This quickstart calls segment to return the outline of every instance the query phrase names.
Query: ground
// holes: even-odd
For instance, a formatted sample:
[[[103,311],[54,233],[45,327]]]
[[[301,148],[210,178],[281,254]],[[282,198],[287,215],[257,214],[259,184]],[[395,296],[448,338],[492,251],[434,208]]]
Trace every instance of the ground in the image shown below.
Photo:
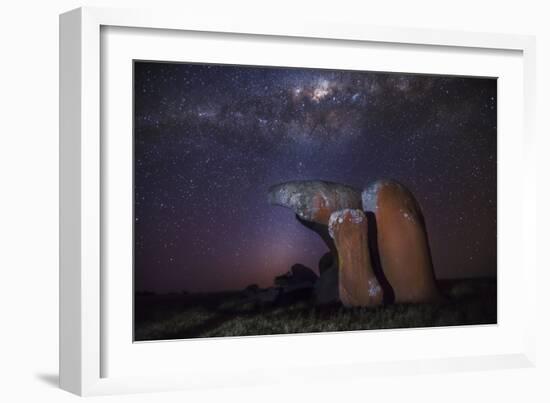
[[[230,292],[203,294],[189,294],[185,293],[158,295],[150,293],[137,293],[135,301],[135,341],[234,336],[321,332],[464,325],[493,324],[497,322],[496,279],[463,279],[440,281],[440,287],[447,297],[443,302],[428,304],[396,304],[372,308],[346,308],[337,304],[320,307],[314,305],[311,295],[306,292],[276,303],[261,303],[244,292]]]

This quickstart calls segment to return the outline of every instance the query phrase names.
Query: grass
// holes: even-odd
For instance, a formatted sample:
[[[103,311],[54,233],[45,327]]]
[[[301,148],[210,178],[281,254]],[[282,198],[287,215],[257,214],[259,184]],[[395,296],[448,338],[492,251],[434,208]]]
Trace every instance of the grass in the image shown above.
[[[404,328],[484,324],[496,323],[496,281],[492,279],[467,279],[440,282],[440,286],[448,298],[443,302],[431,304],[396,304],[371,308],[346,308],[338,304],[320,307],[315,306],[311,295],[303,294],[298,298],[281,304],[261,304],[247,297],[241,292],[230,292],[207,294],[167,295],[137,295],[135,303],[135,341],[179,339],[190,338],[259,335]]]

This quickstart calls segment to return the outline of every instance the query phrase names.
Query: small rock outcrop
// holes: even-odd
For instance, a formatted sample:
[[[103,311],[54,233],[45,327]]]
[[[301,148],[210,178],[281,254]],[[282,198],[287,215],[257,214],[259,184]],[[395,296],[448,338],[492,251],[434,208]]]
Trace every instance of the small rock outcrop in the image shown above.
[[[280,289],[280,295],[278,299],[278,304],[283,304],[292,303],[299,300],[309,299],[313,296],[314,287],[318,279],[318,277],[314,271],[304,265],[297,263],[292,266],[290,271],[275,278],[275,286]]]
[[[317,281],[318,277],[315,272],[311,269],[303,265],[298,263],[299,264],[294,264],[291,268],[292,279],[297,283],[301,283],[308,282],[313,285]]]
[[[290,271],[286,273],[275,278],[275,285],[282,287],[300,286],[307,287],[312,287],[315,283],[317,281],[318,277],[313,270],[304,265],[297,263],[292,266]]]

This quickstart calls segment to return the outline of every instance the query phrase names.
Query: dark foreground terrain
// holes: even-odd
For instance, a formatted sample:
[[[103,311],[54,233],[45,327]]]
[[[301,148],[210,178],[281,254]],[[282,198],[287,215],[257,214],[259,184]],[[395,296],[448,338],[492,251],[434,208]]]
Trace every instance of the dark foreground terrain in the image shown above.
[[[147,293],[137,293],[135,300],[135,341],[160,340],[190,338],[278,334],[381,329],[484,324],[495,324],[497,319],[496,279],[441,280],[440,287],[448,299],[437,304],[397,304],[372,308],[345,308],[338,304],[320,307],[315,306],[311,291],[303,290],[289,297],[266,301],[253,292],[242,291],[206,294],[178,294],[158,295]]]

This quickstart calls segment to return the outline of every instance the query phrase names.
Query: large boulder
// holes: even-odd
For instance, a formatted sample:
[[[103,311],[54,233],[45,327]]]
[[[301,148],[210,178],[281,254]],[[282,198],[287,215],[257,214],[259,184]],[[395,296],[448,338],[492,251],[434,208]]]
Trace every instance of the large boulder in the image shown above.
[[[280,184],[270,187],[268,194],[268,199],[271,204],[278,205],[292,209],[302,220],[310,221],[325,225],[328,225],[328,221],[331,215],[334,211],[346,208],[361,208],[361,195],[359,191],[351,187],[337,183],[315,180],[309,181],[293,181]]]
[[[383,303],[383,291],[373,270],[369,251],[367,218],[361,209],[344,209],[332,213],[329,222],[329,230],[338,251],[339,283],[338,292],[340,300],[344,306],[352,306],[370,307],[379,305]]]
[[[420,206],[410,191],[398,182],[389,180],[379,180],[363,191],[362,198],[363,210],[368,213],[373,212],[376,226],[372,227],[374,233],[369,233],[369,237],[376,236],[379,257],[382,270],[393,291],[395,302],[424,302],[436,300],[441,297],[436,284],[426,228]]]

